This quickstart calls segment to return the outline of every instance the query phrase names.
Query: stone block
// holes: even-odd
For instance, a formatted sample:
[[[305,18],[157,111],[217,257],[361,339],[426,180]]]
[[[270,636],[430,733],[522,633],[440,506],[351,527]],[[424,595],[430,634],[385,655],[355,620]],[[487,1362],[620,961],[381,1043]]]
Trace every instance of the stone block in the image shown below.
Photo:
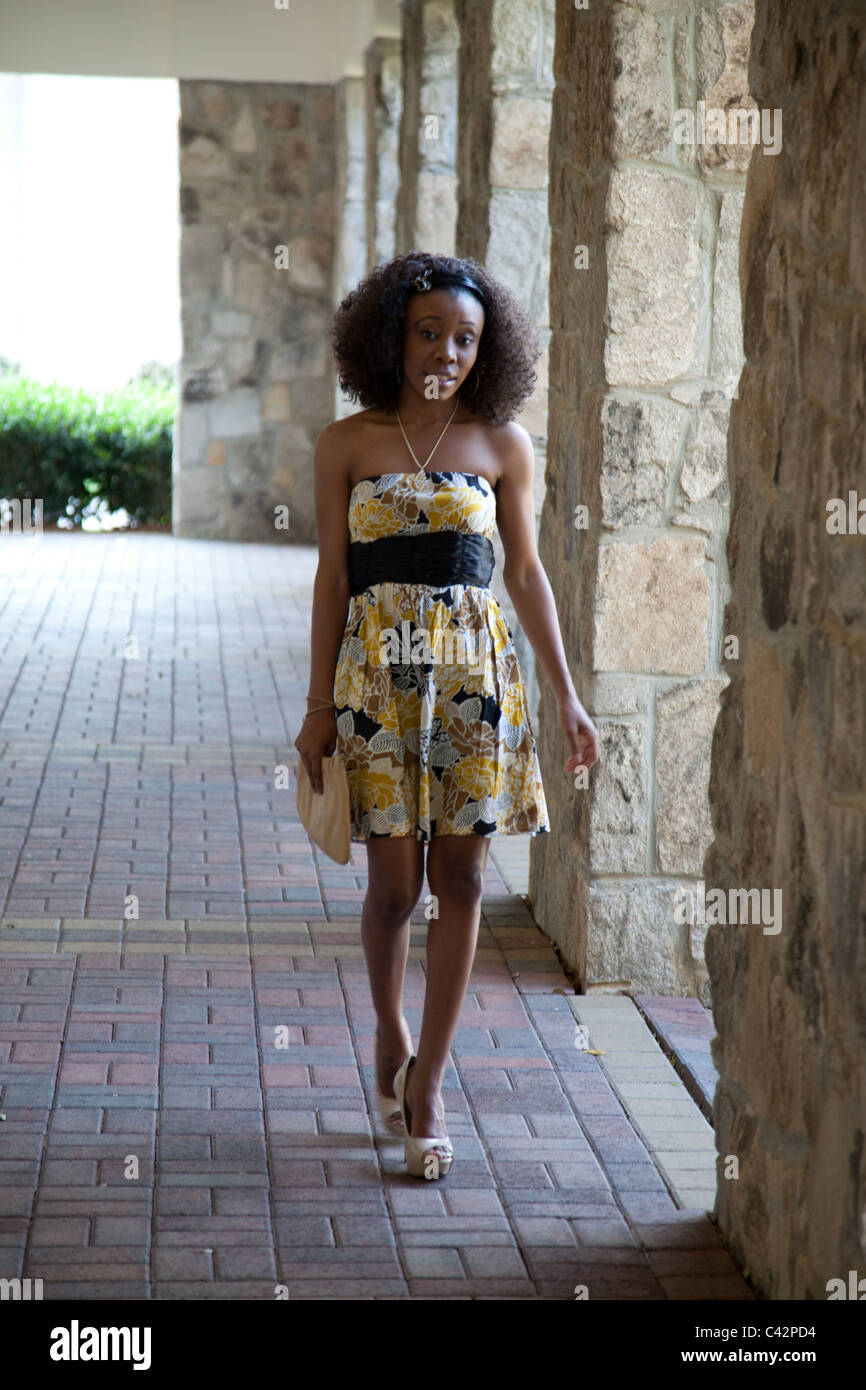
[[[425,0],[421,7],[423,27],[421,49],[424,77],[448,76],[454,73],[459,43],[459,29],[453,0]]]
[[[546,195],[531,191],[495,189],[491,191],[489,218],[490,231],[485,262],[493,274],[505,284],[530,313],[535,323],[545,323],[548,314],[530,306],[536,282],[541,281],[543,301],[546,292],[549,249],[549,233]]]
[[[755,7],[749,3],[722,4],[712,15],[703,9],[695,16],[695,43],[698,77],[698,92],[707,109],[714,108],[724,111],[727,118],[730,109],[759,111],[749,88],[749,54]],[[702,170],[746,174],[754,145],[739,138],[736,142],[705,143],[693,148],[686,144],[681,148],[691,156],[693,152]]]
[[[455,175],[421,169],[418,176],[418,198],[416,224],[416,243],[438,254],[454,255],[457,203],[457,180]]]
[[[614,8],[611,14],[610,41],[613,77],[607,97],[609,118],[612,124],[611,154],[614,160],[637,159],[645,160],[662,159],[667,155],[672,136],[671,78],[666,27],[661,16],[628,6]]]
[[[418,153],[421,163],[435,166],[445,170],[455,166],[457,143],[457,90],[453,75],[422,83],[420,98],[421,103],[418,136]],[[428,118],[435,117],[435,122]]]
[[[608,286],[609,334],[605,343],[606,378],[611,386],[658,387],[699,370],[699,326],[708,301],[700,243],[703,229],[709,214],[709,195],[696,184],[660,171],[624,166],[612,171],[605,213],[611,228],[606,245]]]
[[[179,433],[181,457],[187,467],[202,459],[209,433],[207,406],[185,403],[181,403],[179,415]]]
[[[595,673],[591,679],[589,701],[595,716],[625,715],[632,714],[648,714],[650,698],[650,682],[614,674]]]
[[[221,125],[234,110],[235,103],[231,84],[219,82],[196,83],[198,108],[205,122],[212,125]],[[187,87],[192,87],[193,83],[187,83]]]
[[[720,501],[727,501],[729,496],[727,477],[727,449],[726,442],[729,414],[727,408],[711,409],[700,409],[692,419],[685,448],[683,465],[680,478],[680,488],[690,501],[699,501],[716,495]]]
[[[261,412],[259,394],[252,390],[240,390],[212,402],[208,407],[211,432],[213,436],[227,439],[236,436],[258,434],[261,427]]]
[[[210,134],[186,132],[188,138],[185,142],[182,129],[180,151],[180,171],[182,179],[187,181],[209,179],[224,179],[229,176],[230,168],[228,157],[218,138]]]
[[[705,543],[697,538],[670,539],[662,537],[650,543],[618,543],[602,546],[599,556],[594,645],[596,670],[641,671],[672,675],[691,675],[705,670],[707,665],[711,589],[703,567]]]
[[[291,287],[297,290],[326,292],[329,281],[331,250],[330,242],[320,237],[305,237],[294,237],[289,244],[289,263],[288,274]]]
[[[740,237],[745,194],[743,189],[732,188],[719,191],[719,214],[713,275],[713,315],[709,373],[730,396],[735,394],[745,358],[743,352],[741,294],[739,272],[739,257]]]
[[[267,131],[283,131],[295,129],[302,123],[302,107],[300,101],[287,97],[269,98],[262,99],[259,103],[259,109],[262,122]]]
[[[517,96],[495,100],[493,107],[493,125],[490,158],[490,187],[546,190],[548,179],[548,148],[550,117],[550,103],[547,99]]]
[[[535,5],[521,4],[515,5],[512,0],[493,0],[491,30],[493,40],[491,64],[491,74],[498,87],[497,79],[515,78],[521,74],[525,79],[534,75],[538,59],[538,47],[539,33],[538,10]]]
[[[291,196],[304,200],[308,199],[311,190],[310,169],[311,155],[309,137],[302,130],[293,135],[271,140],[266,150],[263,189],[266,194]]]
[[[713,837],[708,795],[712,739],[718,713],[719,696],[726,682],[722,677],[679,685],[657,694],[654,759],[659,797],[656,819],[658,869],[665,874],[688,874],[701,878],[705,851]]]
[[[600,760],[592,775],[589,856],[592,871],[599,873],[641,873],[647,866],[648,828],[649,806],[646,793],[648,748],[644,723],[639,720],[634,722],[605,721],[600,728]],[[575,798],[587,795],[577,788],[572,794]]]
[[[248,335],[252,325],[252,318],[251,314],[234,311],[215,311],[211,316],[211,330],[215,336],[224,337],[235,337]]]
[[[263,419],[265,422],[277,420],[286,420],[290,418],[291,412],[290,393],[288,385],[281,383],[267,387],[263,393],[262,402]]]
[[[677,462],[681,436],[686,424],[682,408],[663,399],[645,397],[629,400],[609,396],[604,401],[601,417],[601,488],[603,525],[613,528],[634,525],[660,526],[664,523],[669,482]]]
[[[271,381],[282,381],[291,382],[314,378],[324,377],[331,367],[327,345],[324,338],[311,339],[306,338],[275,347],[272,353],[269,371]]]
[[[237,153],[255,153],[258,146],[256,127],[249,102],[245,102],[232,127],[229,139],[230,148]]]
[[[590,888],[588,904],[586,975],[587,988],[603,982],[622,982],[623,987],[668,994],[691,993],[691,973],[688,967],[686,926],[675,923],[670,888],[647,879],[640,882],[616,887],[603,883]]]

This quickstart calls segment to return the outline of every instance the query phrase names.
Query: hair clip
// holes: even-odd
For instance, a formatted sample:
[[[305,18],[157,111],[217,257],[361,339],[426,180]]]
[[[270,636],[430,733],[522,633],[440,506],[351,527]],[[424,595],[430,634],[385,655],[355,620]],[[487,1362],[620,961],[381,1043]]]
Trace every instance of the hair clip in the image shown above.
[[[415,277],[414,283],[419,291],[426,291],[431,289],[430,278],[432,272],[429,267],[420,274]]]

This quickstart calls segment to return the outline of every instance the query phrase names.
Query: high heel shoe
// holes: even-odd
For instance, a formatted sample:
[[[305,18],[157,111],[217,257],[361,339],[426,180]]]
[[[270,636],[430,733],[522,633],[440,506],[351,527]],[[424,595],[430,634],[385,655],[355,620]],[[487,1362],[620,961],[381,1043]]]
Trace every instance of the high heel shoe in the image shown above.
[[[406,1111],[405,1092],[409,1068],[416,1060],[414,1053],[400,1068],[394,1078],[394,1086],[402,1117],[405,1141],[405,1161],[410,1175],[430,1180],[446,1176],[452,1166],[453,1156],[453,1147],[448,1136],[413,1137],[410,1133],[411,1117]]]
[[[377,1102],[381,1118],[386,1127],[392,1132],[399,1135],[403,1133],[403,1121],[399,1105],[395,1097],[387,1097],[377,1090]]]
[[[393,1133],[397,1135],[403,1135],[403,1120],[399,1101],[394,1097],[387,1097],[378,1089],[378,1084],[376,1093],[379,1112],[382,1120],[386,1127]],[[411,1033],[409,1038],[411,1050]]]

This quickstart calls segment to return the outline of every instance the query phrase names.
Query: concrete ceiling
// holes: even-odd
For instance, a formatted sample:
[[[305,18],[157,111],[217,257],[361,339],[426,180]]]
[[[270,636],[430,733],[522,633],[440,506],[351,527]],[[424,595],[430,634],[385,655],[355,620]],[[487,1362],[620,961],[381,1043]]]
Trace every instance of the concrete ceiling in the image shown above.
[[[376,35],[399,36],[399,0],[77,0],[73,5],[67,0],[0,0],[0,68],[6,72],[326,83],[363,72],[363,52]]]

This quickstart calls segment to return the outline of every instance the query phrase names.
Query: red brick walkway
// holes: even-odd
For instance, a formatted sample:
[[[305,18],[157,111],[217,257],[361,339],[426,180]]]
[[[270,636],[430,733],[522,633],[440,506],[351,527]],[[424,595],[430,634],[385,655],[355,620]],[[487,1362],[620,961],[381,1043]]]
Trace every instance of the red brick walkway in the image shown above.
[[[750,1298],[705,1212],[680,1208],[595,1056],[575,1050],[571,988],[514,886],[520,852],[500,841],[488,871],[478,954],[445,1081],[444,1099],[456,1156],[449,1178],[433,1186],[404,1174],[401,1142],[382,1132],[374,1110],[373,1016],[358,928],[367,861],[360,845],[345,869],[314,857],[294,814],[294,788],[275,790],[274,768],[290,762],[306,688],[313,552],[143,536],[0,537],[0,912],[0,1277],[43,1278],[46,1298],[273,1299],[275,1282],[288,1285],[290,1298],[573,1298],[576,1284],[598,1299]],[[406,1013],[417,1042],[423,994],[424,924],[422,899],[408,971]],[[125,916],[133,894],[140,915]]]

